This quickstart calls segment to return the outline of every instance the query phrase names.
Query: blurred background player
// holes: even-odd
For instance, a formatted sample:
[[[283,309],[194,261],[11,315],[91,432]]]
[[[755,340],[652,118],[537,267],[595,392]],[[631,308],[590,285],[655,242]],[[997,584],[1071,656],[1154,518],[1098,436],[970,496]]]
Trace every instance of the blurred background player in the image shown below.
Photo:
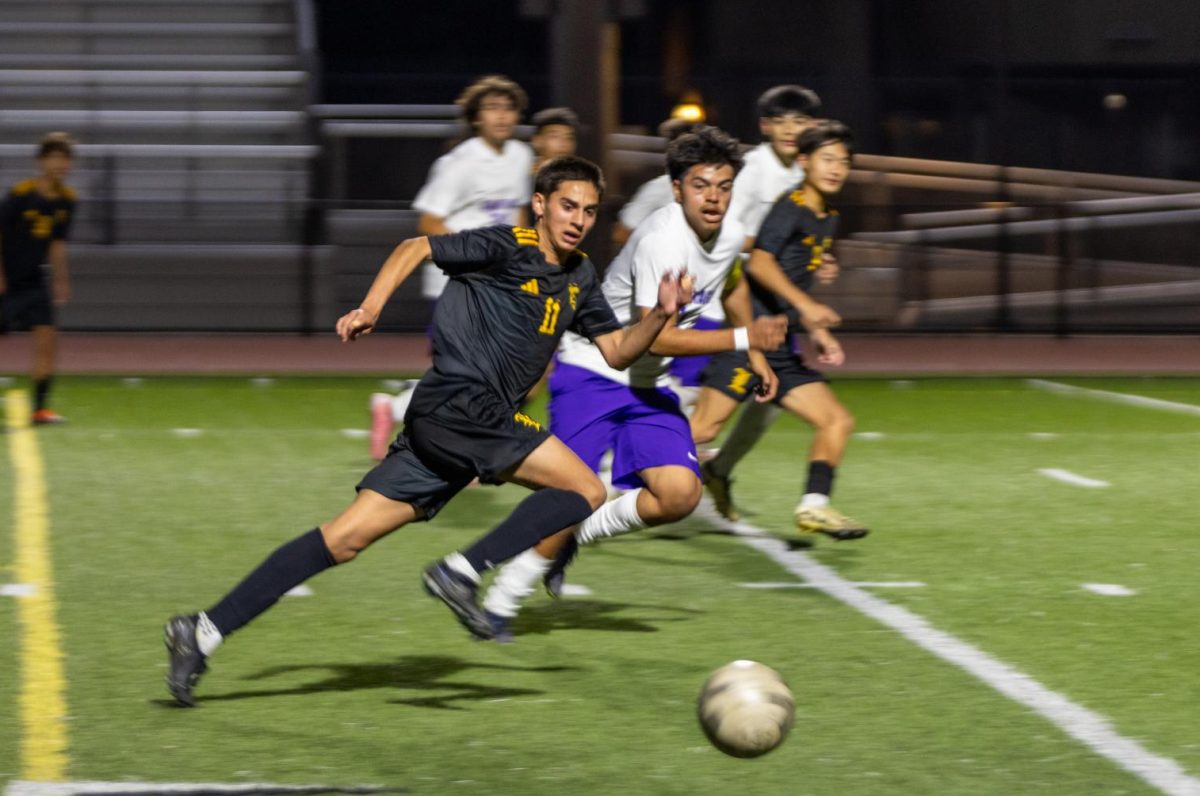
[[[612,239],[615,247],[624,246],[635,228],[644,220],[660,208],[675,202],[670,174],[663,173],[642,184],[620,211],[612,232]],[[672,118],[661,123],[658,128],[658,135],[666,139],[668,145],[678,137],[699,127],[698,123],[682,119]]]
[[[821,108],[821,101],[815,92],[800,85],[780,85],[768,89],[757,100],[756,107],[759,129],[764,140],[745,155],[746,165],[736,181],[730,215],[740,221],[747,230],[746,251],[750,253],[763,220],[778,198],[801,184],[805,173],[798,159],[798,140],[801,134],[812,127]],[[720,512],[731,520],[739,518],[732,500],[729,474],[782,411],[774,404],[753,402],[743,409],[720,448],[724,453],[716,468],[706,459],[703,471],[705,484]],[[709,364],[706,357],[676,363],[675,373],[683,385],[698,394],[703,369]],[[824,262],[817,274],[818,280],[824,283],[832,282],[836,275],[836,263]],[[704,322],[710,324],[720,321],[715,315]]]
[[[624,372],[611,367],[594,344],[575,334],[564,335],[550,384],[551,430],[595,472],[607,450],[613,452],[612,479],[616,486],[631,490],[600,508],[576,530],[554,535],[503,566],[483,602],[497,640],[511,639],[509,624],[523,600],[544,577],[553,591],[561,591],[562,571],[579,543],[681,520],[693,511],[701,496],[698,461],[688,422],[665,378],[670,356],[744,350],[755,373],[768,384],[766,399],[773,396],[773,376],[761,351],[775,349],[785,340],[786,322],[783,316],[753,320],[747,287],[729,295],[729,312],[738,328],[700,331],[692,328],[707,303],[721,300],[729,271],[745,240],[742,226],[725,218],[741,156],[738,141],[714,127],[703,127],[674,139],[666,154],[675,200],[643,221],[606,271],[602,291],[622,325],[629,326],[646,316],[655,307],[657,286],[663,277],[682,266],[693,280],[694,298],[660,333],[648,353]]]
[[[562,334],[570,329],[591,339],[612,367],[626,368],[646,352],[664,326],[692,297],[680,273],[667,274],[655,287],[655,306],[636,325],[621,327],[605,299],[593,264],[576,248],[593,225],[604,187],[600,167],[580,158],[560,158],[540,170],[533,204],[539,216],[535,228],[495,226],[444,236],[412,238],[400,244],[385,261],[360,306],[340,317],[335,328],[344,343],[370,333],[392,293],[424,260],[431,259],[453,277],[434,317],[434,362],[417,387],[406,425],[383,461],[364,476],[350,505],[340,515],[280,546],[207,612],[171,617],[164,630],[169,659],[168,689],[181,706],[195,705],[193,689],[216,648],[230,635],[270,608],[292,587],[333,566],[350,562],[373,543],[410,522],[429,520],[475,476],[491,483],[516,482],[534,491],[482,539],[426,568],[422,578],[427,592],[448,606],[474,636],[490,639],[492,631],[475,598],[481,574],[556,532],[579,523],[605,500],[599,480],[569,448],[518,409],[526,391],[540,377]]]
[[[534,152],[535,160],[533,168],[534,173],[546,162],[557,157],[574,155],[576,151],[579,122],[577,114],[568,107],[555,107],[542,110],[533,115],[531,120],[534,130],[530,142]]]
[[[73,143],[65,133],[50,133],[41,140],[37,156],[39,176],[16,183],[8,193],[0,210],[0,333],[9,330],[28,330],[32,332],[34,352],[31,376],[34,392],[33,423],[48,424],[63,422],[64,418],[48,407],[48,398],[55,369],[57,342],[54,307],[70,300],[70,283],[67,264],[67,239],[76,204],[76,193],[64,183],[73,163]],[[46,263],[50,266],[50,283],[48,287],[45,271]]]
[[[530,201],[533,153],[528,145],[513,138],[520,119],[528,104],[527,94],[518,84],[502,75],[489,75],[468,86],[456,100],[464,121],[472,128],[472,136],[435,161],[430,170],[428,179],[413,201],[413,208],[420,213],[416,232],[424,236],[438,235],[499,224],[523,226],[529,222],[526,207]],[[375,393],[371,399],[370,453],[373,459],[381,460],[393,435],[394,423],[403,419],[414,383],[410,382],[398,395]],[[432,263],[426,263],[422,271],[422,294],[429,302],[436,302],[447,282],[445,274]]]
[[[844,361],[844,353],[828,327],[837,325],[841,319],[831,308],[815,301],[806,293],[836,233],[837,214],[826,202],[840,191],[849,175],[854,140],[848,128],[839,122],[824,121],[807,130],[799,139],[800,162],[807,172],[801,186],[777,200],[763,222],[746,269],[755,315],[787,313],[793,333],[807,331],[820,363],[839,367]],[[814,428],[805,491],[793,515],[800,531],[825,534],[840,540],[861,538],[868,532],[866,527],[828,505],[836,470],[854,426],[854,418],[833,393],[822,374],[810,368],[789,341],[766,357],[779,381],[776,403]],[[704,374],[704,387],[690,419],[696,442],[712,440],[740,403],[753,394],[757,378],[742,353],[714,355]],[[723,450],[705,467],[726,473]]]

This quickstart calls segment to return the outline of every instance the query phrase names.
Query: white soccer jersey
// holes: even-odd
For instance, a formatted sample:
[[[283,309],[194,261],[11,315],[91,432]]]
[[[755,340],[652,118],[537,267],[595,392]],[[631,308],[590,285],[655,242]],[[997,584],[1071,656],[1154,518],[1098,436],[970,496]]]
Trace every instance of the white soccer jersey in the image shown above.
[[[675,201],[670,177],[665,173],[648,181],[641,185],[630,200],[619,212],[619,221],[630,230],[634,230],[647,218],[659,209]]]
[[[507,140],[499,154],[480,137],[471,137],[434,162],[428,180],[414,199],[413,208],[420,212],[439,217],[454,232],[500,224],[514,225],[518,223],[520,210],[528,205],[532,191],[531,173],[533,157],[532,149],[523,142]],[[423,271],[423,295],[436,300],[449,280],[441,269],[427,262]]]
[[[804,171],[797,160],[789,167],[782,164],[769,143],[764,142],[745,154],[743,167],[736,178],[728,216],[736,219],[745,227],[747,235],[755,236],[767,214],[777,199],[786,191],[798,184],[804,177]]]
[[[678,326],[685,329],[693,326],[707,304],[719,301],[731,266],[741,250],[745,235],[744,227],[727,216],[710,251],[706,251],[687,222],[680,204],[673,203],[654,213],[640,225],[606,270],[602,290],[618,320],[627,327],[641,318],[637,308],[653,308],[657,303],[659,283],[664,273],[685,268],[694,280],[694,300],[679,312]],[[559,354],[560,362],[585,368],[618,382],[637,387],[666,386],[665,371],[670,358],[647,353],[625,371],[615,370],[606,363],[598,348],[584,337],[568,332],[561,340]]]

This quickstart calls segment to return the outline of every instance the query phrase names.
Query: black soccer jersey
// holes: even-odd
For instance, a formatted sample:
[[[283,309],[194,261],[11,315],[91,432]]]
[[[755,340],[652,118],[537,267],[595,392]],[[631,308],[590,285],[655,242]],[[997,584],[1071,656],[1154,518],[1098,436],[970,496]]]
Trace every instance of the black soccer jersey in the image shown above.
[[[799,187],[778,199],[764,220],[753,246],[773,254],[783,271],[796,286],[807,291],[812,284],[813,272],[821,265],[821,255],[831,247],[836,230],[838,213],[831,209],[823,219],[804,203],[803,190]],[[792,331],[800,331],[799,316],[790,304],[773,292],[750,278],[749,282],[755,316],[781,314],[787,314]]]
[[[537,231],[531,228],[495,226],[430,238],[433,261],[452,278],[438,302],[433,323],[433,364],[416,389],[409,412],[416,415],[432,413],[463,389],[484,386],[507,406],[515,410],[542,375],[563,334],[567,329],[592,339],[622,328],[603,295],[593,263],[581,252],[573,252],[561,266],[548,263],[539,247]]]
[[[3,261],[4,273],[9,289],[15,291],[43,284],[42,265],[46,263],[49,246],[52,241],[66,239],[74,213],[75,193],[64,185],[60,197],[48,198],[38,191],[36,180],[30,179],[19,183],[10,190],[0,210],[0,255]]]

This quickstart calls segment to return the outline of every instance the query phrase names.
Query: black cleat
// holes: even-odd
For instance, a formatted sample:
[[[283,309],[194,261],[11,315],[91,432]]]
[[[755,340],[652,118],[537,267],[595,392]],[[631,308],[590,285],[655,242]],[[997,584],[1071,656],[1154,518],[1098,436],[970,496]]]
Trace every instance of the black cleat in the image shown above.
[[[180,706],[191,707],[195,705],[195,699],[192,692],[200,677],[207,669],[206,658],[199,650],[196,638],[197,615],[177,615],[169,620],[164,629],[164,640],[168,653],[170,670],[166,678],[167,688]]]
[[[493,630],[486,614],[478,604],[477,597],[478,586],[467,578],[453,571],[443,562],[438,562],[424,569],[422,579],[425,590],[432,596],[440,600],[453,612],[460,623],[474,636],[481,639],[493,639]]]
[[[548,594],[553,598],[557,599],[561,597],[565,586],[565,571],[578,553],[579,547],[578,541],[575,535],[571,534],[564,545],[557,554],[550,568],[543,576],[543,583]]]
[[[514,635],[511,628],[512,617],[505,617],[486,610],[486,615],[492,630],[494,641],[500,644],[509,644],[514,642]]]

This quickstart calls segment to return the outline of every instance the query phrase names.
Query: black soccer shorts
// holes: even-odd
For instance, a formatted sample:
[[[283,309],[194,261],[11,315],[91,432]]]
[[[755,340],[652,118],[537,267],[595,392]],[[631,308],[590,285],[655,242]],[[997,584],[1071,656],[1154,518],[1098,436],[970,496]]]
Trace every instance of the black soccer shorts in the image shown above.
[[[762,380],[750,370],[746,352],[722,352],[713,356],[702,374],[703,386],[715,389],[738,402],[742,402],[754,395]],[[807,366],[800,355],[786,351],[774,351],[766,354],[767,362],[775,372],[780,385],[773,402],[780,403],[784,396],[794,388],[808,384],[828,381],[824,374]]]
[[[10,289],[0,297],[0,332],[9,331],[26,331],[36,326],[55,326],[54,306],[47,288],[43,285]]]

